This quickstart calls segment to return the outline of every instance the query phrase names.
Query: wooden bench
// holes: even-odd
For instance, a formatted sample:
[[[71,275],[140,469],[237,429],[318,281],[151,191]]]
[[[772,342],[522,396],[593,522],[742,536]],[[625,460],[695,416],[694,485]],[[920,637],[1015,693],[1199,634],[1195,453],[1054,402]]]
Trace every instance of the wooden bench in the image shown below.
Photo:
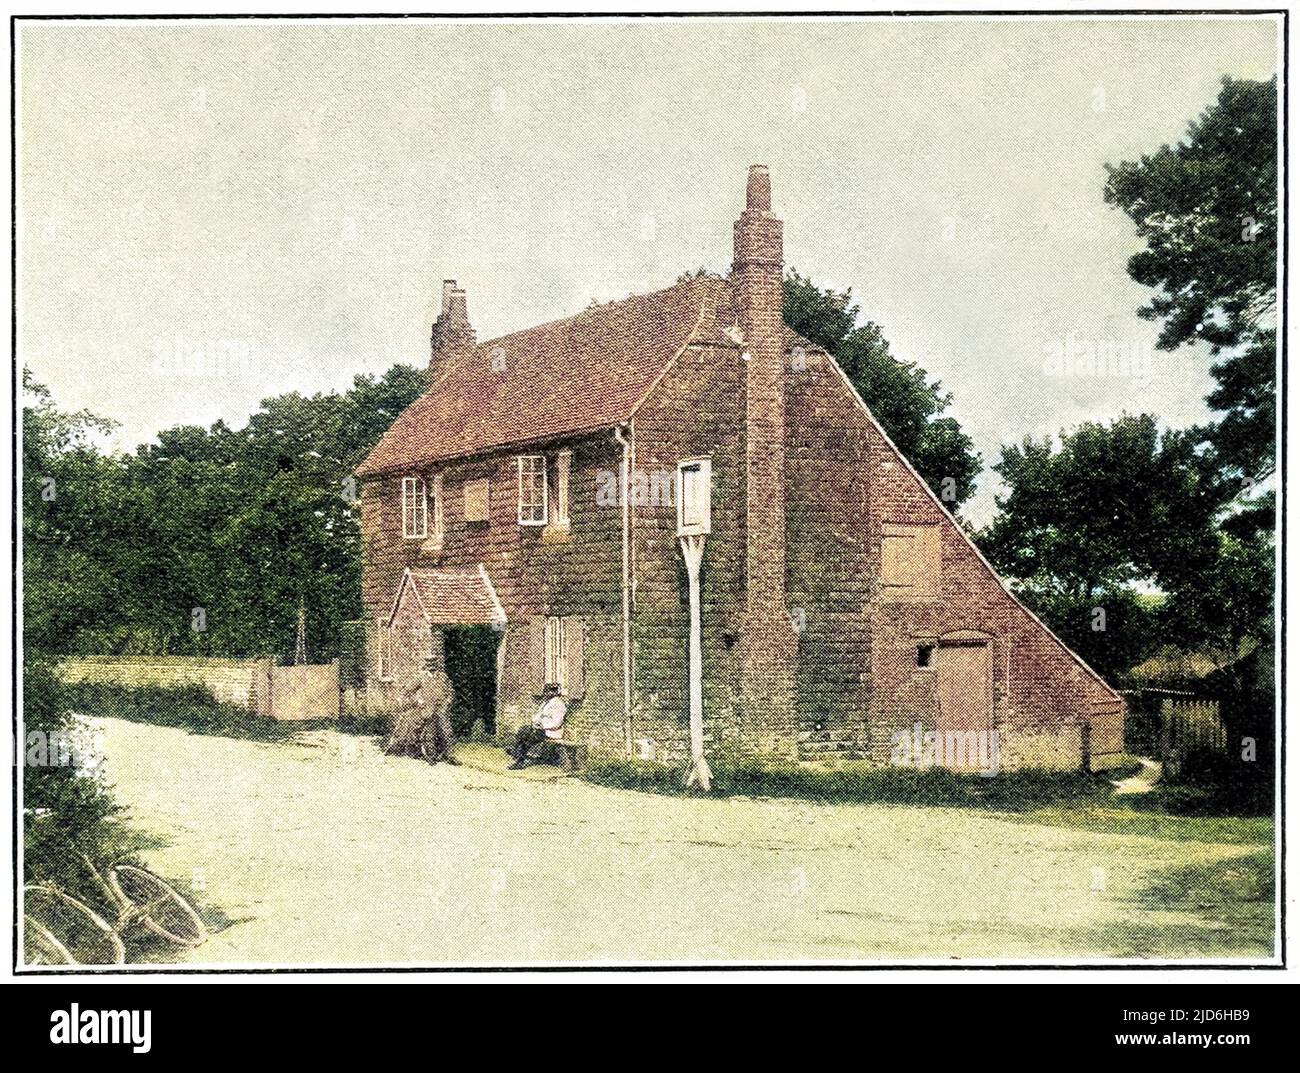
[[[567,762],[571,772],[576,772],[585,761],[586,757],[586,748],[575,740],[567,738],[548,739],[548,745],[558,748]]]

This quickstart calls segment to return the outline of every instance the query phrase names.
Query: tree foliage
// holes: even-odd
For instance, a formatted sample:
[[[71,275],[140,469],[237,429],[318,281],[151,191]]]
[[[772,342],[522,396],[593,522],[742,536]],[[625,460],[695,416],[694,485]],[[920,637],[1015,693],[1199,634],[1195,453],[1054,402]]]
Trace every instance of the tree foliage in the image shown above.
[[[39,660],[24,660],[23,683],[23,767],[24,882],[52,881],[63,888],[96,901],[97,892],[85,890],[90,885],[79,858],[83,853],[98,861],[115,851],[120,851],[125,833],[120,824],[120,812],[104,783],[78,766],[78,750],[87,750],[90,738],[84,727],[79,728],[67,708],[63,688],[50,668]]]
[[[1197,430],[1160,430],[1154,416],[1128,414],[1110,423],[1085,423],[1055,441],[1030,439],[1006,448],[994,468],[1008,488],[998,499],[999,514],[978,540],[991,561],[1015,584],[1020,595],[1073,647],[1102,672],[1117,678],[1163,643],[1213,650],[1227,658],[1239,652],[1248,637],[1271,643],[1270,614],[1273,588],[1271,532],[1248,526],[1235,533],[1230,507],[1237,485],[1223,476],[1212,451],[1206,450]]]
[[[894,357],[881,328],[870,320],[859,323],[861,311],[848,291],[823,290],[793,270],[784,281],[784,321],[791,329],[832,353],[891,439],[951,510],[956,508],[972,495],[982,462],[956,418],[946,413],[952,399],[922,368]]]
[[[1157,346],[1167,351],[1198,343],[1209,350],[1216,387],[1206,400],[1219,417],[1208,427],[1160,432],[1152,416],[1126,416],[1109,424],[1089,423],[1051,440],[1006,447],[995,469],[1006,483],[997,518],[979,537],[988,555],[1057,632],[1106,673],[1119,676],[1160,642],[1234,658],[1253,642],[1272,645],[1274,494],[1257,490],[1275,465],[1275,343],[1277,224],[1276,83],[1225,79],[1216,102],[1192,123],[1181,142],[1109,168],[1104,197],[1131,217],[1145,246],[1127,264],[1132,278],[1155,291],[1138,315],[1162,322]],[[1096,607],[1106,611],[1106,629],[1094,629]]]
[[[244,428],[178,426],[128,456],[106,455],[93,449],[93,434],[105,424],[90,415],[61,413],[43,387],[29,380],[24,422],[25,627],[28,644],[40,651],[285,657],[293,652],[298,604],[306,605],[309,655],[316,660],[335,656],[342,624],[360,616],[360,538],[352,473],[390,422],[425,386],[422,372],[399,364],[380,378],[357,376],[349,392],[303,396],[294,392],[266,400]]]
[[[1117,674],[1142,659],[1153,638],[1155,602],[1140,594],[1179,586],[1213,565],[1217,541],[1214,523],[1225,499],[1223,483],[1193,433],[1159,430],[1154,416],[1126,415],[1109,424],[1085,423],[1056,441],[1030,439],[1006,448],[994,468],[1008,488],[998,500],[999,515],[980,537],[982,547],[999,570],[1015,581],[1022,596],[1078,651],[1104,673]]]
[[[1218,360],[1210,367],[1218,385],[1206,401],[1224,417],[1209,434],[1224,469],[1255,481],[1272,472],[1275,464],[1275,331],[1278,213],[1277,198],[1277,79],[1261,82],[1227,78],[1215,103],[1191,124],[1184,139],[1134,161],[1108,167],[1105,199],[1131,216],[1147,247],[1132,256],[1127,267],[1132,278],[1156,292],[1138,315],[1163,322],[1157,346],[1166,351],[1200,341]]]

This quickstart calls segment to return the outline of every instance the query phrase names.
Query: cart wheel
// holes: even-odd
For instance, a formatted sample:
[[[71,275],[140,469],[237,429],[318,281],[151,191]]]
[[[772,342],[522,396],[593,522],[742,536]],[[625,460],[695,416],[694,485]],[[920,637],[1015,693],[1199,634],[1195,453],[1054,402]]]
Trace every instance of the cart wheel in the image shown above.
[[[62,965],[77,964],[76,960],[63,944],[42,924],[29,915],[24,915],[24,965]]]
[[[108,882],[115,895],[125,904],[133,906],[139,913],[139,923],[152,933],[180,947],[195,947],[208,937],[207,929],[198,913],[186,899],[160,878],[147,870],[132,865],[118,864],[108,868]]]
[[[69,957],[65,963],[88,965],[119,964],[125,962],[125,950],[116,929],[83,902],[51,886],[32,884],[23,888],[23,916],[33,921],[42,930],[34,933],[40,942],[47,934],[57,945],[48,947],[46,957]]]

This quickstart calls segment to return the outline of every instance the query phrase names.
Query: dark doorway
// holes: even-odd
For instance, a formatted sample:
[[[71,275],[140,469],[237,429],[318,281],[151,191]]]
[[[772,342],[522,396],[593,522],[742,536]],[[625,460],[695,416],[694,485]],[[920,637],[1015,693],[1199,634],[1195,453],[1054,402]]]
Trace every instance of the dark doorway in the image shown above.
[[[453,687],[453,699],[450,715],[455,735],[462,739],[469,737],[477,724],[481,723],[487,736],[494,736],[497,680],[497,650],[503,632],[488,626],[446,628],[444,632],[444,651],[446,668]]]

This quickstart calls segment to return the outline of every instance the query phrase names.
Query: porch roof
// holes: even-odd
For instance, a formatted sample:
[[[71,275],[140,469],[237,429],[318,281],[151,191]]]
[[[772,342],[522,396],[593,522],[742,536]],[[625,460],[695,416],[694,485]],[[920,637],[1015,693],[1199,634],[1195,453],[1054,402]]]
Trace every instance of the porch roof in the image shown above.
[[[433,625],[456,626],[497,625],[506,623],[506,615],[484,567],[480,564],[477,569],[451,570],[405,570],[394,599],[388,622],[390,626],[404,598],[414,598],[427,621]]]

